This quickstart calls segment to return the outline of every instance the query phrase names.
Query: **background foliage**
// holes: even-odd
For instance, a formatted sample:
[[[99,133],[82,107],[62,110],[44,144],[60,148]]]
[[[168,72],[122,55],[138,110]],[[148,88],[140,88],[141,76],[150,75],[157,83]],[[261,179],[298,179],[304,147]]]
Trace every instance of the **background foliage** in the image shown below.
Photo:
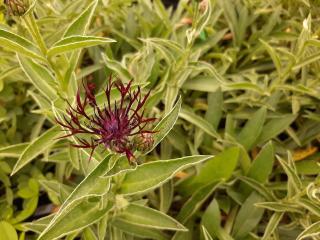
[[[55,239],[65,235],[67,239],[183,239],[319,239],[320,226],[319,137],[320,132],[319,101],[319,62],[320,50],[318,13],[320,6],[317,1],[300,0],[284,1],[235,0],[195,1],[182,0],[166,8],[160,0],[108,0],[92,1],[38,0],[24,17],[9,16],[2,3],[0,38],[0,214],[0,239]],[[92,161],[88,162],[88,152],[72,148],[68,139],[58,140],[61,135],[60,127],[54,122],[54,116],[62,118],[67,99],[72,102],[82,79],[95,82],[100,90],[100,103],[104,104],[103,91],[112,72],[125,82],[132,79],[146,91],[152,88],[152,95],[147,104],[148,115],[162,119],[157,127],[159,131],[152,151],[139,157],[140,165],[130,166],[124,157],[97,152]]]

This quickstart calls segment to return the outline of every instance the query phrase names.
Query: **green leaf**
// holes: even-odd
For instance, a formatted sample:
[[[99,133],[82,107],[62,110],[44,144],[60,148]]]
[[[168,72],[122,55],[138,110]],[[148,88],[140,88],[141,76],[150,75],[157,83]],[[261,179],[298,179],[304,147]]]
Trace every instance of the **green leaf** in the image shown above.
[[[28,230],[38,233],[41,233],[47,226],[53,218],[55,215],[56,214],[53,214],[46,216],[36,220],[36,221],[31,222],[27,223],[23,223],[23,227],[24,227]]]
[[[287,129],[294,120],[296,119],[297,115],[283,115],[279,118],[275,118],[268,121],[263,128],[258,140],[256,141],[260,144],[262,144],[267,141],[275,137]]]
[[[187,195],[190,191],[190,189],[197,189],[205,184],[209,182],[220,180],[228,180],[231,176],[234,170],[237,165],[240,151],[240,147],[233,147],[223,151],[223,152],[212,158],[203,165],[200,170],[199,174],[187,180],[180,185],[180,190]]]
[[[109,189],[109,184],[110,178],[106,177],[102,177],[109,171],[109,162],[112,155],[108,155],[105,159],[100,162],[77,186],[61,206],[58,213],[53,221],[54,222],[56,218],[58,218],[61,212],[63,212],[64,208],[68,208],[68,207],[73,201],[82,197],[86,196],[86,197],[94,195],[95,196],[101,196],[107,193]]]
[[[253,162],[251,166],[247,175],[247,176],[256,180],[259,182],[264,183],[268,180],[269,175],[271,174],[274,162],[274,151],[272,142],[269,142],[263,147],[256,158]]]
[[[16,231],[14,227],[9,223],[5,221],[1,221],[0,224],[0,240],[18,240],[18,236]]]
[[[32,197],[24,200],[23,206],[23,210],[19,212],[18,213],[14,218],[10,219],[10,223],[14,224],[19,223],[23,221],[33,215],[34,211],[35,212],[38,205],[38,197],[39,199],[38,193],[33,195],[36,195]]]
[[[41,55],[39,50],[33,43],[26,39],[18,35],[8,31],[1,29],[0,30],[0,45],[10,50],[26,56],[29,57],[43,61],[45,61],[45,60]]]
[[[159,240],[169,240],[169,237],[161,231],[156,229],[152,229],[138,226],[131,223],[132,222],[123,221],[119,218],[118,220],[117,218],[112,221],[111,222],[112,226],[113,226],[130,235],[142,238],[152,239]]]
[[[245,200],[245,201],[241,207],[236,217],[233,229],[233,235],[235,239],[240,239],[248,235],[248,233],[256,227],[263,216],[264,210],[259,208],[255,207],[255,204],[260,202],[264,200],[264,198],[260,195],[254,192]]]
[[[66,208],[57,215],[55,217],[41,234],[37,240],[50,240],[60,238],[65,235],[75,232],[84,228],[98,221],[112,208],[113,204],[107,200],[104,196],[86,196],[75,200]]]
[[[146,163],[138,166],[136,170],[131,172],[128,172],[125,177],[119,190],[119,194],[132,194],[144,192],[155,188],[159,186],[165,182],[172,177],[179,171],[190,166],[194,165],[209,159],[213,156],[203,155],[199,155],[197,156],[191,156],[174,159],[166,160],[161,160],[153,162]]]
[[[204,239],[207,240],[213,240],[213,239],[210,235],[207,229],[202,225],[201,228],[202,232],[204,236]]]
[[[23,151],[15,165],[11,174],[12,175],[14,174],[39,155],[49,148],[49,146],[53,145],[57,139],[61,134],[61,131],[59,131],[60,127],[56,126],[55,126],[45,132],[37,138],[32,141]]]
[[[43,96],[47,97],[49,100],[53,100],[57,98],[57,94],[53,86],[55,86],[55,79],[49,71],[43,66],[37,63],[30,59],[28,59],[18,55],[18,59],[21,66],[24,72],[28,77],[31,83],[41,92]]]
[[[123,66],[123,64],[115,60],[109,58],[106,54],[102,54],[102,58],[106,66],[115,72],[123,81],[128,82],[132,79],[134,78],[132,76],[125,66]]]
[[[215,138],[220,138],[220,136],[219,135],[211,124],[201,117],[196,115],[196,114],[189,110],[185,109],[181,109],[179,116],[189,122],[200,128],[202,130],[211,136]]]
[[[247,150],[249,150],[254,146],[260,135],[266,118],[266,115],[267,111],[265,107],[262,107],[262,108],[252,115],[252,116],[247,122],[244,127],[239,134],[237,138],[238,142],[242,144],[245,148]]]
[[[48,56],[51,56],[64,53],[75,50],[104,44],[116,41],[109,38],[98,37],[92,36],[72,36],[70,37],[64,38],[54,44],[47,52]]]
[[[256,180],[252,179],[254,178],[250,178],[243,176],[239,176],[238,178],[246,184],[252,188],[267,200],[270,201],[276,200],[275,196],[273,195],[272,191],[267,188],[262,184]],[[250,192],[249,192],[245,195],[249,195]]]
[[[176,216],[177,220],[183,223],[186,223],[195,212],[197,212],[202,205],[214,191],[219,185],[222,182],[218,181],[213,181],[215,182],[210,182],[206,184],[202,187],[197,190],[183,206],[180,211],[177,217]]]
[[[304,238],[310,237],[308,238],[316,236],[320,234],[320,221],[319,221],[317,222],[316,222],[306,228],[297,238],[297,240],[306,239]]]
[[[288,177],[290,181],[293,185],[296,191],[299,192],[302,190],[302,184],[301,180],[297,174],[296,170],[292,167],[286,162],[281,158],[278,156],[277,155],[277,159],[281,165]],[[291,158],[291,157],[290,153],[288,157]],[[289,181],[288,182],[289,184]]]
[[[23,151],[28,147],[30,143],[22,143],[18,144],[12,145],[9,146],[0,148],[0,157],[8,157],[19,158]]]
[[[98,0],[94,0],[89,5],[68,27],[63,36],[63,38],[72,37],[70,36],[79,35],[84,35],[86,32],[91,22],[92,17],[98,3]],[[70,85],[74,87],[77,86],[76,78],[73,74],[79,60],[81,51],[80,50],[72,53],[70,58],[69,61],[69,66],[65,74],[63,83],[64,87],[70,86],[69,85],[71,79],[73,80],[72,81]]]
[[[263,236],[261,240],[266,240],[270,239],[271,234],[272,234],[278,225],[284,214],[283,212],[275,212],[271,217],[264,232]]]
[[[259,39],[260,43],[262,43],[263,46],[267,51],[271,57],[276,68],[279,76],[280,75],[281,75],[282,70],[281,67],[281,62],[280,58],[276,52],[274,48],[271,47],[268,43],[261,39]]]
[[[115,218],[127,222],[131,223],[131,224],[146,228],[169,230],[178,231],[187,231],[187,229],[177,221],[169,216],[161,212],[151,208],[135,204],[129,204],[125,209],[120,212]]]
[[[208,94],[208,109],[206,113],[205,118],[214,128],[216,131],[217,129],[219,124],[223,113],[223,94],[220,88],[216,91],[216,92]]]
[[[255,204],[258,207],[264,208],[277,212],[291,212],[300,213],[302,214],[303,212],[299,206],[299,205],[287,202],[263,202]]]
[[[221,216],[219,207],[218,203],[216,199],[213,199],[207,208],[202,216],[201,225],[207,229],[207,233],[212,237],[216,237],[215,236],[219,239],[226,240],[233,240],[233,238],[220,226],[221,222]]]
[[[91,19],[98,3],[98,0],[94,0],[74,21],[70,24],[63,36],[64,38],[76,35],[83,35],[86,31],[88,28],[91,21]]]
[[[155,132],[153,136],[153,138],[154,142],[152,147],[145,154],[149,153],[150,152],[164,139],[174,126],[178,118],[179,113],[181,108],[181,101],[182,103],[181,96],[169,113],[164,116],[161,120],[155,127],[153,130]]]

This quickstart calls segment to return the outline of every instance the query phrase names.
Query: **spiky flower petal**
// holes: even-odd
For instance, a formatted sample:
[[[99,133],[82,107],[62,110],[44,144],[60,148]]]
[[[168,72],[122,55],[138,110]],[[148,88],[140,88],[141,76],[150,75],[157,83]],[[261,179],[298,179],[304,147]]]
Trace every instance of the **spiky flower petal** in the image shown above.
[[[152,136],[153,132],[145,128],[156,119],[154,118],[145,118],[143,108],[150,93],[149,91],[144,97],[139,86],[134,92],[132,89],[132,80],[128,84],[124,84],[120,81],[112,82],[110,77],[108,86],[105,91],[107,102],[103,107],[98,106],[94,92],[95,86],[92,82],[84,86],[85,92],[85,96],[82,101],[79,89],[76,98],[76,106],[74,107],[69,104],[69,109],[66,110],[68,117],[64,117],[64,121],[56,119],[57,122],[69,132],[65,137],[74,136],[78,139],[79,144],[73,144],[74,147],[91,149],[90,159],[92,154],[97,147],[101,145],[112,151],[125,154],[130,161],[134,158],[133,154],[135,150],[144,150],[152,145],[153,141]],[[113,86],[120,94],[120,102],[112,102],[111,93]],[[88,104],[93,110],[93,115],[89,116],[85,110]],[[84,134],[89,135],[90,141],[80,136]]]

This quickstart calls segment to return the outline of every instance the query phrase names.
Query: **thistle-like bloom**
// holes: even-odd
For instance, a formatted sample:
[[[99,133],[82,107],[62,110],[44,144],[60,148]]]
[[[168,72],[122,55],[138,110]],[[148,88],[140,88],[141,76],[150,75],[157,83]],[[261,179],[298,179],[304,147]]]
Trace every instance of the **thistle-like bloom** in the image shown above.
[[[143,108],[150,93],[149,91],[144,97],[139,86],[134,92],[132,89],[132,81],[125,85],[121,81],[112,82],[110,76],[108,85],[105,92],[107,103],[99,107],[94,94],[95,85],[91,83],[84,85],[85,93],[83,101],[80,96],[80,91],[78,90],[76,98],[76,106],[74,107],[69,104],[69,109],[66,110],[68,117],[64,116],[64,122],[57,119],[55,120],[70,133],[62,137],[76,136],[79,144],[71,144],[75,147],[91,149],[90,159],[95,149],[101,144],[108,149],[118,153],[125,154],[130,162],[134,158],[133,154],[135,150],[145,150],[153,144],[153,140],[152,135],[154,132],[146,129],[147,125],[155,121],[155,118],[145,118]],[[111,97],[111,93],[113,86],[120,94],[120,100],[112,102]],[[85,110],[88,104],[93,110],[93,115],[89,116]],[[84,136],[85,134],[89,135],[90,141],[78,136]]]
[[[5,0],[4,2],[7,6],[11,14],[15,16],[23,16],[27,11],[29,7],[29,0]]]

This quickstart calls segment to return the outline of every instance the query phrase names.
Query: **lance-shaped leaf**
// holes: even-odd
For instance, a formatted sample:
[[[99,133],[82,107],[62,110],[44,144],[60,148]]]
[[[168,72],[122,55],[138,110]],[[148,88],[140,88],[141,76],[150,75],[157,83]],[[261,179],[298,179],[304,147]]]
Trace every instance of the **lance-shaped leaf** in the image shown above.
[[[100,162],[82,181],[73,191],[62,205],[56,217],[62,212],[64,208],[68,207],[69,204],[72,204],[72,200],[73,201],[80,198],[84,196],[97,195],[101,196],[105,194],[109,189],[109,187],[107,187],[109,184],[110,179],[106,177],[102,177],[109,171],[109,161],[112,155],[108,155],[105,159]]]
[[[317,236],[320,234],[320,221],[316,222],[305,229],[297,238],[297,240],[299,240],[312,237]]]
[[[131,224],[147,228],[156,229],[170,230],[177,231],[187,231],[187,229],[177,221],[169,216],[157,210],[147,207],[135,204],[130,204],[114,218],[123,221],[130,222]]]
[[[263,236],[261,240],[266,240],[270,239],[271,234],[272,234],[277,227],[284,214],[283,212],[275,212],[271,217],[268,223],[266,228],[265,229]]]
[[[207,183],[223,179],[226,180],[231,176],[234,170],[237,165],[239,157],[240,149],[239,147],[233,147],[223,151],[223,152],[208,161],[204,164],[200,170],[198,175],[188,179],[180,185],[179,191],[184,194],[190,194],[190,189],[196,190]]]
[[[14,174],[22,168],[36,157],[48,149],[48,147],[54,144],[55,143],[54,139],[57,139],[61,133],[58,126],[55,126],[45,132],[37,138],[35,139],[25,148],[20,157],[16,163],[11,174],[12,175]]]
[[[119,217],[118,219],[114,219],[111,223],[112,226],[130,235],[138,237],[151,239],[160,240],[169,240],[169,237],[162,231],[157,229],[153,229],[142,227],[132,224],[132,222],[122,221]]]
[[[202,205],[208,198],[219,185],[222,182],[218,181],[214,181],[208,183],[202,187],[199,188],[189,199],[183,206],[177,217],[177,219],[183,223],[186,223],[190,218]]]
[[[205,132],[211,136],[215,138],[220,138],[220,136],[219,135],[211,124],[203,118],[197,115],[191,111],[187,109],[182,109],[179,114],[180,117],[193,124],[198,127]]]
[[[44,231],[44,230],[48,225],[53,218],[54,218],[55,214],[51,214],[51,215],[46,216],[36,220],[32,222],[24,223],[23,222],[23,227],[30,231],[32,231],[40,234],[40,233]]]
[[[94,0],[89,5],[69,26],[65,32],[63,36],[63,38],[69,37],[75,35],[84,35],[86,32],[88,28],[92,18],[94,12],[97,6],[98,2],[98,0]],[[76,85],[77,87],[76,79],[72,74],[76,67],[80,56],[81,51],[76,51],[71,54],[69,66],[66,72],[64,79],[64,86],[68,86],[70,80],[72,77],[72,80],[71,85],[75,87]]]
[[[147,153],[153,150],[164,138],[171,130],[174,126],[178,118],[181,107],[181,101],[182,103],[181,96],[169,113],[164,117],[162,119],[156,126],[153,130],[155,132],[153,136],[153,140],[154,140],[153,146]]]
[[[53,86],[55,85],[55,79],[51,73],[43,66],[37,63],[30,59],[22,57],[23,56],[18,55],[19,62],[24,72],[28,77],[31,83],[41,92],[43,96],[47,97],[51,101],[57,98],[57,94]]]
[[[209,155],[198,155],[194,156],[190,156],[181,158],[165,160],[161,160],[140,165],[135,171],[129,172],[126,175],[119,190],[119,194],[132,194],[144,192],[155,188],[159,186],[165,182],[172,177],[179,171],[187,167],[197,164],[213,157]]]
[[[112,202],[107,201],[105,196],[85,196],[74,201],[66,208],[62,211],[55,217],[41,234],[37,240],[50,240],[60,238],[65,235],[75,232],[84,228],[96,222],[104,216],[113,206]]]
[[[29,143],[22,143],[18,144],[12,145],[9,146],[0,148],[0,157],[15,157],[19,158],[22,153],[29,145]]]
[[[267,111],[265,107],[262,107],[252,115],[252,116],[247,122],[237,137],[238,142],[242,144],[245,148],[247,150],[249,150],[254,146],[258,139],[261,133],[266,117],[266,115]]]
[[[8,31],[1,29],[0,30],[0,45],[3,47],[7,48],[7,49],[32,58],[41,60],[45,60],[40,54],[39,50],[33,43],[26,39],[20,36]]]
[[[75,50],[94,46],[108,43],[116,41],[109,38],[98,37],[92,36],[72,36],[63,39],[55,43],[48,51],[48,56],[51,56],[64,53]]]

